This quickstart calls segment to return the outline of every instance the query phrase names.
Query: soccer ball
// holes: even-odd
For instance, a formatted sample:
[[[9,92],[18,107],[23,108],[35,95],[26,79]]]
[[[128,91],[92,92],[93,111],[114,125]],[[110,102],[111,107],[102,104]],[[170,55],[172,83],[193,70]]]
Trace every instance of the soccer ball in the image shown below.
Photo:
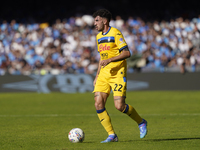
[[[83,142],[85,135],[82,129],[78,128],[74,128],[69,132],[68,137],[70,141],[70,142],[74,143]]]

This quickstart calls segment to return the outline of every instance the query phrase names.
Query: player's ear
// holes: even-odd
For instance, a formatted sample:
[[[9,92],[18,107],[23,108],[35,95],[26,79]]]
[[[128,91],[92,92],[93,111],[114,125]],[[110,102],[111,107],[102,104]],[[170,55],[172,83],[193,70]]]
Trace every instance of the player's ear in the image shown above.
[[[103,18],[103,23],[105,26],[108,22],[109,21],[105,18]]]

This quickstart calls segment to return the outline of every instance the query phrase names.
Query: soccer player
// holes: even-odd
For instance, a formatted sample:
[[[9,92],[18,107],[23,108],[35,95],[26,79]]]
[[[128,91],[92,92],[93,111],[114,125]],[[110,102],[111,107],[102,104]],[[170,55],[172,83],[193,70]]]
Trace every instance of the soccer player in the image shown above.
[[[141,118],[134,108],[130,105],[125,103],[126,94],[127,80],[126,75],[127,67],[126,58],[130,57],[130,52],[122,34],[118,29],[108,26],[112,16],[108,10],[104,9],[100,9],[93,14],[94,20],[94,25],[99,32],[96,38],[98,50],[101,58],[99,62],[99,65],[96,76],[93,83],[94,87],[94,93],[95,105],[96,111],[101,123],[107,132],[108,134],[108,138],[100,143],[114,142],[118,142],[118,138],[112,126],[110,117],[105,107],[106,102],[112,88],[114,99],[114,104],[116,108],[123,113],[127,114],[130,118],[137,122],[139,126],[140,134],[140,138],[144,138],[147,133],[147,121]]]

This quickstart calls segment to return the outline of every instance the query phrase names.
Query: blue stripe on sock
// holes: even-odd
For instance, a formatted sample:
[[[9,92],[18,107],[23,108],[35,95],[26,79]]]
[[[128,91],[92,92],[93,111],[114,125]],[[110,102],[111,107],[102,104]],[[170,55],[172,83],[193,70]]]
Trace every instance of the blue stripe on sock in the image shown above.
[[[127,104],[126,103],[126,108],[123,113],[127,113],[129,109],[129,105]]]
[[[143,119],[142,118],[142,122],[137,125],[140,125],[142,124],[145,123],[145,120]]]
[[[105,108],[104,108],[100,110],[96,110],[97,113],[101,113],[105,111]]]

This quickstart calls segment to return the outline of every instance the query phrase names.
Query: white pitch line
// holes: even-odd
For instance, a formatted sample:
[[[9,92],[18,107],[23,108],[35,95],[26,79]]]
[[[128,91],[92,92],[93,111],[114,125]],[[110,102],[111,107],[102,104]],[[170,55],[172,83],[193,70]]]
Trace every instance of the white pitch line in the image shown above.
[[[96,114],[39,114],[37,115],[0,115],[0,117],[64,117],[62,116],[66,117],[71,116],[77,117],[75,116],[96,116]]]
[[[85,117],[89,116],[94,117],[92,116],[97,116],[97,114],[37,114],[33,115],[0,115],[1,118],[6,117],[69,117],[71,116],[76,117],[85,116]],[[141,116],[200,116],[200,113],[195,113],[189,114],[185,113],[181,114],[176,113],[178,114],[141,114]],[[110,114],[110,116],[122,116],[125,114]]]

